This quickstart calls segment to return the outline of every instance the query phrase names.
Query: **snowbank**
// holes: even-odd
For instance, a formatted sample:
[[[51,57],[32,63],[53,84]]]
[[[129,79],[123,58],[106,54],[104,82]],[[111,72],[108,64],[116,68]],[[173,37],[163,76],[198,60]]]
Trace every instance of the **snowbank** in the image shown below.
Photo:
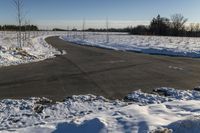
[[[80,133],[84,132],[101,133],[122,133],[126,132],[139,133],[143,133],[161,131],[167,130],[177,132],[184,132],[191,133],[200,130],[199,121],[200,115],[199,98],[200,92],[194,91],[183,91],[170,88],[160,88],[170,95],[166,96],[163,95],[151,94],[151,99],[159,102],[143,102],[145,98],[144,95],[146,95],[148,100],[149,95],[138,91],[131,94],[133,101],[126,102],[119,100],[109,100],[101,96],[87,95],[74,96],[66,98],[63,102],[52,103],[52,101],[44,98],[33,98],[26,100],[9,100],[9,99],[0,101],[0,130],[3,132],[16,132],[20,133],[27,132],[43,132],[41,133],[50,132],[58,133],[63,132]],[[168,99],[171,99],[160,102],[161,97]],[[136,97],[141,99],[136,101]]]
[[[154,89],[154,93],[152,94],[143,93],[139,90],[131,93],[126,97],[127,99],[128,100],[136,102],[144,105],[148,104],[161,103],[170,101],[179,100],[200,100],[200,95],[199,91],[191,90],[193,91],[187,90],[177,90],[173,88],[161,87],[163,88],[160,88]]]
[[[83,33],[77,33],[76,35],[72,34],[71,34],[67,36],[61,36],[60,38],[67,41],[76,43],[82,45],[88,45],[97,47],[101,47],[110,49],[126,51],[133,51],[151,54],[157,54],[175,56],[197,57],[200,57],[200,39],[198,38],[177,37],[172,37],[152,36],[145,36],[125,35],[126,34],[121,35],[113,34],[109,35],[109,42],[107,42],[106,35],[106,33],[102,34],[84,33],[86,34],[84,40],[82,36]]]
[[[46,43],[45,38],[51,35],[48,34],[44,34],[43,32],[39,32],[37,36],[33,34],[36,34],[32,32],[31,33],[31,38],[25,41],[23,45],[22,49],[19,49],[17,45],[17,43],[16,32],[6,32],[5,34],[2,32],[0,32],[0,67],[14,65],[22,64],[26,63],[35,62],[47,59],[48,58],[52,58],[56,56],[54,55],[59,55],[63,53],[54,48],[50,45]]]

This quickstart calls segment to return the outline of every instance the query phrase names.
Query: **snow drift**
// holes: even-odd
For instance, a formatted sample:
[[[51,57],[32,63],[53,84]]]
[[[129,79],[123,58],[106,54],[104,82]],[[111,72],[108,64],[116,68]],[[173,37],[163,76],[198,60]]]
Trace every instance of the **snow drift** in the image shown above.
[[[85,132],[100,133],[122,133],[127,132],[140,133],[144,133],[168,130],[176,133],[183,132],[192,133],[199,130],[200,114],[199,100],[200,92],[196,91],[188,91],[176,90],[172,88],[158,88],[171,95],[166,96],[155,94],[147,94],[140,91],[134,92],[127,96],[129,99],[129,103],[122,100],[109,100],[101,96],[87,95],[74,96],[66,98],[63,102],[59,102],[53,103],[52,101],[45,98],[33,98],[26,100],[9,100],[9,99],[0,101],[0,130],[3,132],[40,132],[44,133],[51,132],[58,133],[66,132],[79,133],[85,131]],[[145,98],[144,95],[146,95],[149,102],[143,102]],[[160,100],[161,97],[167,100]],[[149,98],[150,95],[153,98]]]
[[[0,34],[0,67],[14,65],[22,64],[26,63],[35,62],[55,57],[55,55],[59,55],[63,53],[59,51],[50,45],[46,43],[45,38],[46,38],[51,35],[47,34],[43,34],[41,31],[40,34],[37,36],[35,36],[32,32],[31,37],[31,38],[26,40],[23,45],[21,49],[18,48],[17,43],[16,32],[8,32],[4,35],[0,31],[1,36]]]

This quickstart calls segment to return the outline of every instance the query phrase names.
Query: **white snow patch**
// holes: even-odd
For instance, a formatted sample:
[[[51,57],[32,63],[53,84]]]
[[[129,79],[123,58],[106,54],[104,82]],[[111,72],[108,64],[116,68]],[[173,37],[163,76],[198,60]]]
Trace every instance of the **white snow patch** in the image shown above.
[[[131,101],[139,103],[144,105],[149,104],[160,103],[172,101],[177,100],[200,100],[200,93],[199,91],[191,90],[177,90],[173,88],[163,87],[161,88],[154,89],[154,93],[153,94],[145,93],[141,92],[140,90],[132,92],[133,93],[128,94],[128,96],[126,98]]]
[[[66,36],[60,36],[60,38],[66,41],[73,42],[82,45],[86,45],[105,48],[117,50],[128,51],[133,51],[151,54],[158,54],[174,56],[179,56],[196,57],[200,57],[200,38],[179,37],[172,37],[152,36],[142,36],[130,35],[122,34],[124,35],[116,34],[110,34],[109,37],[109,41],[108,43],[106,38],[106,33],[96,34],[98,33],[91,33],[87,32],[86,31],[84,39],[81,32],[77,32],[78,33],[74,34],[71,33]]]
[[[183,68],[174,66],[169,66],[169,69],[172,69],[181,71],[185,70]]]
[[[31,32],[31,34],[30,39],[25,40],[21,49],[19,49],[17,42],[17,33],[15,32],[5,32],[7,33],[0,32],[0,67],[14,65],[22,64],[26,63],[35,62],[47,59],[47,58],[51,58],[55,57],[55,55],[65,54],[67,52],[63,51],[64,52],[59,51],[50,45],[46,43],[45,38],[50,37],[48,36],[57,35],[55,34],[61,35],[57,33],[55,33],[37,32],[37,36],[35,32]]]
[[[200,116],[197,116],[183,120],[177,121],[172,123],[165,127],[172,129],[174,133],[192,133],[190,132],[196,133],[200,132],[199,129],[200,131]]]
[[[0,130],[3,132],[16,132],[20,133],[27,132],[51,132],[58,133],[66,132],[79,133],[83,132],[102,133],[122,133],[126,132],[137,133],[146,133],[154,130],[169,129],[173,130],[175,132],[183,132],[192,133],[200,130],[199,122],[200,114],[199,100],[200,96],[200,92],[196,91],[190,91],[176,90],[172,88],[161,88],[158,90],[164,92],[159,96],[155,94],[146,94],[140,91],[135,92],[128,96],[133,101],[127,102],[120,100],[109,100],[101,96],[87,95],[73,96],[65,99],[64,102],[58,102],[54,104],[49,104],[52,102],[44,98],[43,99],[37,98],[32,98],[28,100],[9,100],[9,99],[0,101]],[[167,96],[163,96],[164,93]]]
[[[56,133],[107,133],[107,130],[104,124],[105,123],[102,123],[100,119],[96,118],[93,118],[95,119],[85,121],[80,124],[73,122],[69,123],[63,122],[51,124],[36,126],[38,127],[30,127],[22,129],[17,130],[16,133],[49,133],[51,132]],[[5,133],[7,132],[6,130]]]

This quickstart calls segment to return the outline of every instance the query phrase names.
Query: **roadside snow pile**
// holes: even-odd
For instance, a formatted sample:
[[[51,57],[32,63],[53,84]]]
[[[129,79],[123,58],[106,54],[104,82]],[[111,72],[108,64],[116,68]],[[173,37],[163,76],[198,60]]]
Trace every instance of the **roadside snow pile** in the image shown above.
[[[56,57],[54,56],[56,55],[63,54],[45,42],[45,38],[49,36],[47,35],[39,35],[36,37],[32,35],[30,39],[25,41],[22,48],[20,49],[18,48],[17,43],[16,32],[8,32],[4,35],[0,31],[0,67],[6,66],[15,65],[33,62],[44,60],[48,58]]]
[[[165,99],[171,99],[171,101],[165,100],[166,101],[161,100],[166,96],[159,96],[155,94],[150,95],[137,91],[135,94],[137,98],[142,100],[138,100],[138,103],[132,102],[126,102],[119,100],[109,100],[101,96],[87,95],[74,96],[66,98],[63,102],[59,102],[53,103],[52,101],[45,98],[32,98],[28,100],[9,100],[9,99],[0,101],[0,128],[1,132],[10,133],[8,132],[25,133],[30,132],[34,133],[38,132],[47,133],[51,132],[58,133],[62,133],[66,132],[75,133],[89,132],[96,133],[130,133],[147,133],[151,131],[153,133],[164,131],[168,132],[173,131],[176,133],[183,132],[192,133],[200,130],[200,109],[199,105],[200,103],[199,98],[200,92],[175,90],[171,88],[162,88],[170,95]],[[151,103],[157,103],[155,104],[149,104],[144,100],[145,96],[155,102],[148,102]],[[189,94],[190,98],[187,98]],[[134,93],[132,95],[134,98]]]
[[[159,88],[155,89],[154,90],[153,94],[143,93],[140,90],[138,91],[133,92],[129,94],[128,95],[126,98],[127,100],[136,102],[144,105],[149,104],[161,103],[166,102],[177,100],[200,100],[200,93],[199,91],[191,90],[193,91],[187,90],[177,90],[173,88],[161,87],[163,88]]]
[[[144,93],[139,90],[134,92],[133,92],[129,94],[128,95],[126,98],[126,100],[135,102],[139,103],[143,105],[161,103],[165,102],[170,101],[170,99],[166,97],[153,94]]]
[[[45,40],[48,36],[49,38],[49,35],[44,35],[46,36],[42,36],[31,39],[30,44],[29,46],[22,48],[25,50],[30,54],[36,56],[38,60],[39,59],[45,59],[55,57],[55,55],[60,55],[61,53],[61,52],[55,49],[55,48],[48,44],[47,43]]]
[[[198,38],[177,37],[172,37],[152,36],[145,36],[127,35],[123,34],[123,35],[116,34],[112,35],[114,34],[109,35],[109,42],[107,42],[106,35],[106,33],[102,34],[98,34],[86,33],[85,34],[84,40],[81,32],[76,34],[78,35],[74,35],[62,36],[60,38],[66,41],[73,42],[82,45],[87,45],[91,46],[100,47],[117,50],[128,51],[133,51],[151,54],[158,54],[176,56],[196,57],[200,57],[200,39]]]

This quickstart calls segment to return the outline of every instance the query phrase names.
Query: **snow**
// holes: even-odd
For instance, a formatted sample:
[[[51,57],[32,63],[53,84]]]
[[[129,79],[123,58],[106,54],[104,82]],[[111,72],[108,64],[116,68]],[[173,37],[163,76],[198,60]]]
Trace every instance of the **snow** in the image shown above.
[[[92,32],[85,32],[84,39],[83,38],[83,32],[49,32],[51,31],[45,32],[42,31],[38,32],[31,32],[30,39],[26,40],[22,48],[23,49],[19,49],[17,45],[17,37],[16,39],[17,33],[15,32],[8,32],[0,32],[0,67],[27,63],[41,61],[46,59],[56,57],[54,56],[67,53],[64,51],[59,51],[50,45],[46,43],[45,38],[52,36],[60,36],[60,38],[67,41],[76,43],[80,45],[86,45],[111,49],[117,50],[128,51],[133,51],[146,53],[151,54],[158,54],[176,56],[200,57],[200,39],[198,38],[175,37],[141,36],[129,35],[126,33],[109,33],[109,42],[107,42],[106,35],[108,33],[100,32],[102,33]],[[184,69],[174,66],[169,66],[170,69],[182,70]]]
[[[148,104],[161,103],[170,101],[179,100],[200,100],[200,95],[199,91],[197,91],[191,90],[193,91],[185,90],[177,90],[173,88],[164,87],[160,88],[154,89],[154,94],[152,94],[142,93],[140,90],[132,92],[133,93],[128,94],[127,99],[128,100],[136,102],[144,105]],[[161,95],[156,95],[156,94],[160,94]]]
[[[54,48],[50,45],[46,43],[45,38],[52,35],[49,33],[43,32],[39,32],[38,31],[37,36],[35,32],[31,32],[30,39],[27,39],[24,43],[21,49],[18,48],[17,41],[17,33],[15,32],[9,32],[7,31],[6,33],[2,32],[0,32],[0,67],[22,64],[27,63],[41,61],[46,59],[55,57],[55,55],[59,55],[64,53],[61,52]]]
[[[109,37],[109,42],[107,42],[106,35],[106,33],[96,34],[98,33],[91,33],[87,32],[86,31],[85,36],[84,40],[82,34],[84,33],[78,32],[80,33],[72,34],[72,33],[68,35],[60,36],[60,38],[66,41],[72,42],[76,43],[80,45],[86,45],[105,48],[117,50],[128,51],[133,51],[145,53],[150,54],[157,54],[175,56],[197,57],[200,57],[200,38],[179,37],[173,37],[153,36],[141,36],[131,35],[121,34],[123,35],[117,34],[110,34]]]
[[[4,133],[14,132],[19,133],[35,132],[40,133],[47,133],[51,132],[58,133],[66,132],[77,133],[87,132],[96,133],[135,133],[142,133],[170,130],[174,131],[176,133],[183,132],[192,133],[200,130],[199,122],[200,124],[200,113],[199,100],[200,92],[196,91],[188,91],[178,90],[171,88],[158,88],[159,92],[165,92],[165,97],[162,93],[156,94],[147,94],[140,91],[133,92],[126,97],[130,100],[127,102],[120,100],[109,100],[101,96],[87,95],[83,95],[68,97],[62,102],[53,103],[52,101],[45,98],[32,98],[25,100],[15,100],[7,99],[0,101],[0,130]]]
[[[191,132],[191,129],[193,133],[198,133],[200,128],[200,117],[198,116],[195,117],[193,117],[191,118],[186,120],[182,120],[172,123],[166,127],[173,129],[172,130],[176,133],[186,133]]]
[[[83,32],[49,32],[51,31],[45,32],[42,31],[38,32],[31,32],[30,39],[26,40],[22,48],[23,49],[18,49],[17,44],[17,37],[16,39],[17,33],[15,32],[8,32],[0,32],[0,67],[27,63],[41,61],[46,59],[56,57],[54,56],[67,53],[64,51],[59,51],[50,45],[46,43],[45,38],[52,36],[60,36],[60,38],[66,41],[72,42],[76,43],[80,45],[86,45],[111,49],[117,50],[128,51],[133,51],[146,53],[151,54],[158,54],[176,56],[200,57],[200,39],[198,38],[177,37],[147,36],[141,36],[129,35],[126,33],[109,33],[109,42],[107,42],[106,35],[108,33],[100,32],[102,33],[92,32],[85,32],[84,39],[83,38]],[[174,66],[169,66],[170,69],[182,70],[184,69]]]
[[[62,102],[54,102],[45,98],[33,98],[17,100],[11,99],[5,99],[0,101],[0,132],[5,133],[47,133],[51,132],[56,133],[68,132],[73,133],[80,133],[84,132],[93,133],[150,133],[164,132],[187,133],[199,132],[200,128],[200,92],[193,90],[177,90],[173,88],[161,87],[163,88],[156,88],[151,94],[145,93],[140,90],[132,92],[126,96],[126,98],[122,100],[110,100],[101,96],[85,95],[72,96],[67,98]],[[177,56],[200,57],[200,39],[196,38],[161,37],[149,36],[134,36],[125,34],[112,33],[109,37],[109,43],[106,42],[106,33],[92,33],[86,32],[86,38],[82,39],[82,32],[31,32],[31,38],[23,45],[22,49],[17,49],[16,32],[7,32],[6,34],[0,33],[0,67],[14,65],[39,61],[54,57],[57,55],[65,53],[64,51],[59,51],[45,42],[45,38],[47,37],[56,35],[67,41],[74,42],[80,45],[87,45],[125,51],[133,51],[157,54],[163,54]],[[174,66],[169,66],[170,69],[174,69],[182,71],[184,69]]]

